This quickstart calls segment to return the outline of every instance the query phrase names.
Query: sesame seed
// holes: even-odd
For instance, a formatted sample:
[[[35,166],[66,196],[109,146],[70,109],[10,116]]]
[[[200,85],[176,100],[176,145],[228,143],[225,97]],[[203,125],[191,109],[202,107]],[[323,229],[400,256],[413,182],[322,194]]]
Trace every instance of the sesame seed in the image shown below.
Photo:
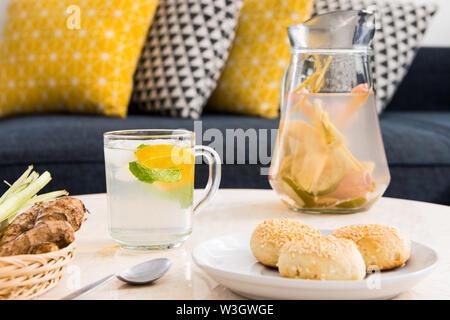
[[[332,259],[350,250],[356,249],[355,244],[350,240],[332,237],[310,237],[300,241],[288,243],[284,248],[291,254],[310,255],[315,255],[320,258],[328,258]],[[311,261],[314,265],[318,262],[314,259]]]
[[[333,236],[340,238],[350,239],[356,242],[362,239],[369,239],[377,241],[381,241],[388,237],[394,237],[401,238],[402,236],[399,232],[397,228],[389,226],[374,224],[356,224],[354,225],[345,226],[334,231]]]
[[[299,220],[283,219],[269,219],[259,224],[256,230],[265,242],[271,242],[280,247],[292,241],[303,240],[304,238],[320,236],[320,232],[312,227],[305,224]]]

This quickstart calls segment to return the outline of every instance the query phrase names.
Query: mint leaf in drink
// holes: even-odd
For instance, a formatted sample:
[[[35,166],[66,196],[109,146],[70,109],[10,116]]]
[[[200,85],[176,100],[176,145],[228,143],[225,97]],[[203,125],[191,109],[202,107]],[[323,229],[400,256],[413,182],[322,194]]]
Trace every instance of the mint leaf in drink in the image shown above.
[[[137,150],[147,147],[147,145],[143,144],[142,144],[138,146],[137,149]]]
[[[177,168],[171,169],[159,169],[149,168],[135,161],[129,163],[129,170],[139,181],[147,183],[152,183],[156,181],[172,183],[181,180],[181,169]]]

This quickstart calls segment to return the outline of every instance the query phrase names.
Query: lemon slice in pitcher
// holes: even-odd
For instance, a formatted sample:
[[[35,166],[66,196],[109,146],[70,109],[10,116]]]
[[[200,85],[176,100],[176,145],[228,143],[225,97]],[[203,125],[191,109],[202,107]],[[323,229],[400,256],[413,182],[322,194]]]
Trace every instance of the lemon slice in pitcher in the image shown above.
[[[358,208],[364,205],[367,201],[367,199],[362,197],[360,198],[358,198],[345,201],[340,203],[335,206],[339,208],[349,209]]]
[[[315,195],[320,196],[328,194],[336,190],[343,178],[346,172],[346,163],[344,159],[340,155],[337,151],[331,151],[330,155],[324,168],[319,178],[316,183],[313,187],[312,191]]]

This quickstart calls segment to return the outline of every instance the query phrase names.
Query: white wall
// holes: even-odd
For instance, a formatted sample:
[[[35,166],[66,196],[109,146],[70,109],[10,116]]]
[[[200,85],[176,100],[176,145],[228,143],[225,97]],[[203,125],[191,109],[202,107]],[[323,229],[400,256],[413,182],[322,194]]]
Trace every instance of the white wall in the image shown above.
[[[422,46],[443,46],[450,47],[450,0],[409,0],[407,1],[418,3],[424,3],[428,2],[437,4],[439,6],[438,11],[433,18],[428,29],[424,39],[423,40]]]

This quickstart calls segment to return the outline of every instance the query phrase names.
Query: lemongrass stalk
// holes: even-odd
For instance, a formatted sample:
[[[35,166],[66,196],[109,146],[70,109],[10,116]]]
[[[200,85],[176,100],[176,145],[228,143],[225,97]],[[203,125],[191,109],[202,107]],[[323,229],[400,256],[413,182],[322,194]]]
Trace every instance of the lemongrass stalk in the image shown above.
[[[22,191],[28,187],[29,185],[29,183],[24,183],[22,184],[15,189],[13,193],[10,194],[18,193]],[[8,197],[4,200],[6,201],[6,200]]]
[[[38,178],[40,174],[35,171],[33,171],[28,177],[25,181],[24,184],[28,183],[28,184],[32,182]]]
[[[5,220],[18,210],[28,201],[50,182],[51,178],[50,173],[46,171],[38,178],[29,184],[27,188],[17,193],[10,195],[0,206],[0,221]]]
[[[39,177],[39,175],[38,173],[33,171],[30,175],[20,186],[15,189],[14,193],[16,193],[20,192],[25,189],[35,180]]]
[[[35,196],[25,203],[25,205],[20,209],[22,210],[38,202],[47,201],[49,201],[59,197],[69,195],[69,193],[65,190],[57,190],[59,191],[55,191]]]
[[[19,186],[14,190],[14,193],[18,193],[24,190],[35,180],[39,177],[39,174],[37,172],[33,171],[25,181]]]
[[[33,169],[33,167],[31,164],[26,171],[13,183],[10,187],[0,198],[0,205],[5,202],[5,201],[9,195],[10,194],[16,192],[19,187],[25,182]]]

